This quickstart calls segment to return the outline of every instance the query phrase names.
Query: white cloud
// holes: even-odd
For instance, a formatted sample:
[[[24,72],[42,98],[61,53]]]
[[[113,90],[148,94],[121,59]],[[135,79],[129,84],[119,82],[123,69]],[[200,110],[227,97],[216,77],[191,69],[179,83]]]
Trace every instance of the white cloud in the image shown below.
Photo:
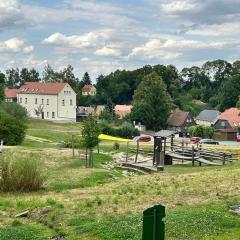
[[[145,44],[134,48],[128,57],[130,58],[138,56],[141,56],[145,58],[152,59],[174,59],[181,55],[177,52],[168,52],[163,49],[161,41],[158,39],[154,39],[152,40],[151,40]]]
[[[120,56],[121,54],[120,50],[111,48],[109,47],[104,46],[104,47],[95,51],[95,55],[99,56],[112,57]]]
[[[187,31],[187,34],[191,35],[208,36],[224,36],[239,35],[240,33],[240,29],[239,22],[227,22],[229,23],[218,24],[208,25],[204,25],[200,26],[196,29],[194,29]]]
[[[64,47],[79,48],[83,48],[94,47],[104,43],[109,40],[110,40],[113,34],[113,30],[109,29],[102,29],[104,30],[99,30],[87,33],[88,34],[78,35],[66,36],[66,35],[59,33],[55,33],[46,38],[43,42],[47,44],[59,45]]]
[[[0,43],[0,52],[18,52],[22,52],[27,54],[32,52],[34,47],[32,45],[30,46],[25,45],[24,41],[18,38],[12,38],[5,41],[1,42]]]
[[[161,4],[161,9],[164,11],[162,12],[171,13],[186,11],[189,11],[195,8],[196,8],[196,4],[191,1],[186,1],[183,0],[179,1],[175,1],[168,3]]]
[[[5,41],[3,45],[5,45],[6,49],[11,50],[9,51],[17,52],[21,50],[24,44],[24,41],[17,38],[14,38],[10,39],[6,41]]]

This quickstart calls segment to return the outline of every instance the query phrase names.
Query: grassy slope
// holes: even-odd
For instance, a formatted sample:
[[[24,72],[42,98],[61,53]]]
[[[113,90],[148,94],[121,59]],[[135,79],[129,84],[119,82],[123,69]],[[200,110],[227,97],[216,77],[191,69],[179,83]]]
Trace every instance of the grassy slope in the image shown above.
[[[166,228],[167,239],[175,239],[230,240],[240,239],[240,217],[229,212],[228,207],[233,204],[240,203],[239,193],[240,189],[240,162],[222,167],[211,167],[169,166],[164,173],[149,175],[129,177],[124,177],[119,171],[102,169],[101,163],[111,160],[111,156],[95,155],[95,169],[84,169],[84,159],[71,158],[71,150],[60,150],[53,148],[46,148],[52,145],[32,141],[28,141],[23,144],[24,147],[15,148],[9,152],[13,151],[21,157],[30,157],[33,153],[44,162],[47,179],[43,191],[32,193],[0,193],[0,210],[6,211],[7,215],[0,218],[0,239],[47,239],[55,235],[64,235],[68,239],[104,240],[117,239],[141,239],[141,219],[143,210],[152,205],[161,203],[167,207]],[[39,209],[48,205],[52,206],[54,211],[39,220],[33,217],[29,219],[21,219],[16,225],[14,214],[34,206]],[[39,129],[40,125],[44,124],[50,135],[54,135],[54,130],[58,129],[60,125],[40,122],[36,125],[31,121],[30,126]],[[76,126],[61,125],[60,128],[66,131],[76,130]],[[103,146],[104,151],[110,150],[110,147]]]

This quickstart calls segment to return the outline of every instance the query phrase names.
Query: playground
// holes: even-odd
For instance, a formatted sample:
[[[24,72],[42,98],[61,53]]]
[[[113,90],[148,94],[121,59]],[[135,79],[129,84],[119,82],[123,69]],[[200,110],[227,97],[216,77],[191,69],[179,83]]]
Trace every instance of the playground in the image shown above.
[[[135,170],[139,170],[141,172],[151,173],[160,171],[164,171],[165,165],[184,164],[191,164],[193,167],[205,165],[210,166],[221,166],[227,164],[231,164],[238,159],[238,154],[226,151],[221,151],[215,148],[214,149],[210,147],[206,148],[206,146],[190,144],[186,142],[182,139],[175,139],[174,136],[178,133],[174,131],[165,130],[161,130],[152,136],[143,135],[137,137],[132,140],[119,138],[101,134],[99,138],[104,141],[104,140],[111,141],[126,143],[126,154],[125,158],[121,158],[120,162],[124,169],[131,171]]]
[[[101,140],[99,148],[94,149],[94,168],[86,168],[85,163],[84,149],[75,149],[75,157],[71,148],[59,148],[56,140],[62,140],[67,135],[71,138],[72,134],[79,131],[79,125],[63,125],[41,122],[28,130],[27,135],[32,137],[26,139],[21,146],[13,147],[3,146],[4,155],[8,157],[38,159],[42,162],[44,171],[47,177],[42,190],[38,192],[12,193],[0,193],[0,232],[1,240],[30,240],[34,239],[41,240],[53,239],[88,240],[120,240],[124,239],[131,240],[141,240],[142,226],[142,213],[147,208],[160,203],[166,206],[166,238],[170,240],[207,240],[211,239],[218,240],[239,240],[240,216],[231,212],[229,207],[240,203],[239,191],[240,181],[240,160],[226,161],[224,165],[222,160],[214,159],[219,165],[210,165],[202,163],[202,167],[196,160],[193,168],[191,159],[174,159],[171,165],[164,164],[164,170],[149,174],[144,171],[141,173],[137,171],[132,174],[128,174],[128,167],[116,168],[114,162],[116,161],[118,165],[125,162],[134,164],[138,148],[137,163],[149,160],[150,166],[157,170],[157,165],[153,165],[154,139],[150,142],[125,141],[119,141],[119,149],[113,149],[116,139]],[[235,158],[239,150],[217,146],[212,147],[202,145],[202,151],[234,153],[231,157]],[[32,213],[29,218],[15,218],[16,215],[27,210],[31,209]],[[171,137],[166,139],[166,155],[171,149]],[[46,207],[51,207],[51,211],[44,214],[40,212]],[[182,142],[174,138],[174,145],[182,146]],[[192,149],[191,145],[184,144],[184,148]],[[159,151],[159,147],[154,150]]]

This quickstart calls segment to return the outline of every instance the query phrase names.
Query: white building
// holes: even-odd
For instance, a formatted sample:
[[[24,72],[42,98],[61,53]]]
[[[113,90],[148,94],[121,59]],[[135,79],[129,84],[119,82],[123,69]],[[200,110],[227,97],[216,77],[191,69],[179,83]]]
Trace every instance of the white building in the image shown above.
[[[196,123],[199,125],[212,126],[215,122],[217,119],[217,118],[220,114],[220,112],[216,110],[210,110],[204,109],[206,110],[201,111],[199,115],[195,118]]]
[[[17,94],[17,102],[21,105],[26,108],[28,113],[30,117],[57,121],[68,122],[76,122],[76,94],[68,83],[48,83],[28,82],[23,85],[19,90]]]

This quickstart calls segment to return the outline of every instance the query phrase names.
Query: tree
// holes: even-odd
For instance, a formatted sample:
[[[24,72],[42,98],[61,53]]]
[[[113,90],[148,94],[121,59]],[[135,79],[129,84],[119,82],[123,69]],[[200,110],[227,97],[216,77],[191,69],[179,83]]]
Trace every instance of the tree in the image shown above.
[[[15,102],[5,102],[0,105],[0,106],[5,112],[14,117],[18,119],[25,120],[27,117],[27,110],[23,107]]]
[[[17,88],[21,85],[21,81],[20,77],[19,70],[17,67],[16,69],[10,68],[12,69],[7,69],[6,72],[6,86],[9,88]]]
[[[5,81],[5,74],[4,74],[0,72],[0,104],[4,99],[4,95]]]
[[[134,102],[132,111],[134,116],[136,112],[144,118],[137,120],[141,122],[146,125],[147,129],[157,130],[164,129],[167,125],[167,121],[169,117],[172,106],[172,100],[170,96],[167,92],[166,86],[163,81],[161,77],[154,72],[144,77],[145,78],[141,82],[137,88],[134,95]],[[134,120],[136,119],[131,119]]]
[[[39,73],[34,68],[30,69],[30,70],[26,68],[22,68],[20,72],[21,85],[22,85],[26,82],[39,82],[41,80],[39,76]]]
[[[42,78],[44,82],[58,82],[62,81],[60,79],[59,73],[55,71],[54,70],[48,63],[44,68],[44,70],[42,74],[43,76]]]
[[[85,72],[82,79],[83,85],[88,85],[92,84],[90,77],[88,73],[89,72]]]
[[[240,108],[240,96],[236,104],[236,106],[239,110]]]
[[[98,124],[95,116],[91,115],[83,122],[82,133],[82,142],[84,146],[87,150],[90,150],[89,159],[88,157],[87,166],[89,167],[93,167],[93,148],[97,146],[99,142],[98,136],[100,135],[100,128],[99,124]]]
[[[0,108],[0,139],[4,141],[5,144],[10,145],[15,145],[22,144],[20,143],[24,140],[26,129],[26,125],[25,125],[23,120],[18,119],[8,114],[2,110]]]
[[[224,83],[221,93],[220,106],[220,110],[222,111],[228,108],[237,106],[236,105],[236,103],[239,98],[240,92],[240,75],[234,75],[229,78],[229,80]]]

